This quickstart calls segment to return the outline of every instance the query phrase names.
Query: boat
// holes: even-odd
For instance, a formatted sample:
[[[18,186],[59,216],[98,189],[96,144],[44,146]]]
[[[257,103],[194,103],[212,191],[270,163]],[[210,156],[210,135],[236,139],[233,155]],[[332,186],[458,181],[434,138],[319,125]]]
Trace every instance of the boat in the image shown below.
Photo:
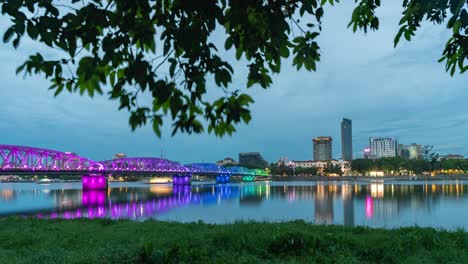
[[[44,179],[40,179],[36,181],[36,184],[48,184],[60,181],[58,179],[54,179],[42,178]]]

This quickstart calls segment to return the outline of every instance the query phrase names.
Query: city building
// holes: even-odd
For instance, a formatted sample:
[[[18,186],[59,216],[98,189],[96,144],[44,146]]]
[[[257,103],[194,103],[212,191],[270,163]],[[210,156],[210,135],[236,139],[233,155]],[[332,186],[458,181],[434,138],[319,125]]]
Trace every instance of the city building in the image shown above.
[[[300,167],[307,168],[316,167],[316,162],[312,160],[308,160],[300,161],[293,160],[288,163],[288,166],[296,167]]]
[[[369,140],[370,154],[370,158],[376,159],[380,158],[389,157],[396,157],[397,155],[397,147],[398,149],[397,141],[395,138],[391,137],[370,137]]]
[[[464,156],[463,155],[455,154],[449,154],[447,155],[443,156],[442,155],[441,160],[453,159],[462,160],[464,159]]]
[[[330,162],[333,166],[340,166],[343,173],[343,175],[347,175],[350,171],[350,163],[349,161],[337,160],[325,161],[303,160],[304,161],[296,160],[292,160],[287,163],[288,166],[295,167],[310,168],[314,167],[318,169],[318,170],[321,174]]]
[[[407,160],[411,159],[410,158],[410,154],[409,149],[408,149],[404,147],[403,148],[399,148],[399,156],[404,159]]]
[[[363,151],[363,155],[365,159],[369,159],[371,155],[371,149],[369,148],[365,148]]]
[[[341,134],[342,154],[342,159],[346,161],[352,161],[353,157],[352,142],[352,120],[344,118],[343,119],[341,123]]]
[[[126,154],[122,153],[118,153],[114,155],[113,158],[114,159],[126,158]]]
[[[288,166],[289,162],[289,161],[288,157],[282,157],[277,161],[277,165],[279,165]]]
[[[317,137],[313,139],[313,155],[314,161],[328,161],[332,160],[332,139],[331,137],[327,137],[321,136],[322,137]]]
[[[408,145],[398,144],[398,151],[397,149],[398,156],[402,157],[404,159],[418,159],[422,157],[422,145],[421,145],[413,143],[410,145]]]
[[[239,164],[232,158],[228,157],[216,162],[216,164],[220,165],[221,166],[235,166]]]
[[[268,162],[263,158],[259,152],[246,152],[244,153],[239,153],[239,165],[242,166],[250,168],[260,168],[264,169],[268,166]]]

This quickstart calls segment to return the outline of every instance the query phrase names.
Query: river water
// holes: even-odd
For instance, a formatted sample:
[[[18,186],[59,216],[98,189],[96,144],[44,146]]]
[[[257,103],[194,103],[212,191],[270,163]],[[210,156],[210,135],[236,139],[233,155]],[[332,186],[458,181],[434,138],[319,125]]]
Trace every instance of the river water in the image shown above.
[[[379,227],[422,226],[439,227],[449,229],[463,228],[468,229],[468,181],[458,181],[400,182],[396,181],[374,182],[364,181],[362,182],[266,182],[222,184],[202,184],[180,187],[162,184],[124,183],[110,183],[109,190],[81,190],[81,183],[52,183],[47,185],[31,183],[0,183],[0,216],[18,215],[45,218],[110,218],[117,219],[124,218],[136,220],[154,219],[185,222],[199,220],[209,223],[228,223],[240,220],[273,221],[284,221],[300,219],[313,223]]]

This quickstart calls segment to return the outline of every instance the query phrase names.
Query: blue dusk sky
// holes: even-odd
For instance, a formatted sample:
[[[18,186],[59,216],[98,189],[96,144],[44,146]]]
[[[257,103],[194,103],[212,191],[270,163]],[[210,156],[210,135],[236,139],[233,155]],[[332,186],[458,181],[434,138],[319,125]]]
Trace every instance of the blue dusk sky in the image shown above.
[[[411,42],[402,41],[397,48],[393,48],[393,38],[398,29],[402,1],[384,1],[378,13],[380,20],[380,30],[366,34],[353,32],[347,27],[353,6],[351,0],[326,9],[323,25],[323,31],[318,40],[321,47],[321,59],[317,72],[295,71],[290,60],[283,62],[281,73],[273,77],[274,84],[267,91],[255,86],[247,91],[256,101],[252,108],[252,121],[247,125],[241,125],[233,136],[218,138],[211,134],[170,136],[170,123],[166,122],[162,138],[156,138],[150,125],[131,132],[126,111],[118,111],[118,102],[108,100],[106,95],[92,98],[64,92],[55,98],[48,88],[50,84],[39,76],[16,75],[15,70],[29,55],[39,51],[45,54],[51,54],[55,52],[39,44],[25,39],[16,51],[9,45],[0,45],[0,144],[8,144],[40,147],[64,151],[71,151],[96,160],[110,159],[115,153],[122,152],[130,156],[159,156],[162,148],[166,154],[167,158],[185,163],[196,162],[212,162],[227,157],[234,157],[237,161],[239,152],[259,151],[270,163],[284,156],[296,160],[312,159],[312,138],[318,136],[333,136],[333,158],[341,158],[340,125],[342,117],[353,119],[353,140],[355,157],[362,157],[362,149],[368,145],[368,136],[395,136],[402,143],[414,143],[434,145],[434,149],[441,154],[455,153],[468,156],[468,105],[468,74],[451,76],[445,72],[444,65],[437,62],[451,33],[444,27],[426,23]],[[233,87],[244,88],[247,70],[244,63],[230,60],[234,64],[235,73]],[[0,28],[2,35],[9,23],[4,17],[0,17]],[[215,95],[219,89],[211,81],[209,88]],[[225,53],[226,57],[232,57],[231,53]]]

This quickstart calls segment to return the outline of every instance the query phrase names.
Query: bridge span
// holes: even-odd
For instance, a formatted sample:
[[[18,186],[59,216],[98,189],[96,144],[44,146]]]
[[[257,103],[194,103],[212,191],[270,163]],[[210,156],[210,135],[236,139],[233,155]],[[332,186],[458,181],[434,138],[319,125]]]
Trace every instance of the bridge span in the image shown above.
[[[230,181],[231,176],[241,176],[243,181],[253,181],[256,176],[268,176],[268,171],[257,169],[250,169],[238,166],[234,167],[225,167],[212,163],[196,163],[183,165],[177,162],[159,158],[151,157],[132,157],[101,161],[94,161],[71,152],[63,152],[59,151],[33,147],[9,145],[0,145],[0,174],[39,175],[82,175],[83,189],[104,189],[108,187],[107,178],[110,175],[148,175],[171,176],[173,185],[186,185],[190,184],[192,175],[214,176],[217,183],[226,183]]]

